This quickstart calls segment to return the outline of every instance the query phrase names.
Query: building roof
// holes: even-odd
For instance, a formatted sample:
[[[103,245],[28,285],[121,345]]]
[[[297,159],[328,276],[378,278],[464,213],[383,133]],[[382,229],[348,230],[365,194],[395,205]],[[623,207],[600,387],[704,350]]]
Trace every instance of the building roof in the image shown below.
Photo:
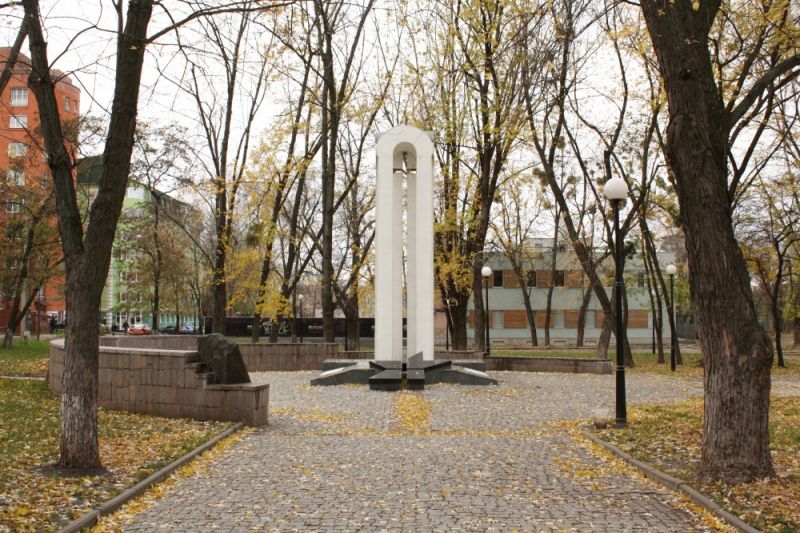
[[[21,52],[18,55],[11,74],[29,74],[32,69],[32,63],[30,58]],[[71,78],[61,71],[60,70],[51,68],[50,72],[53,79],[58,82],[73,85]],[[7,66],[7,60],[11,51],[11,47],[0,47],[0,69],[4,70]]]
[[[103,155],[84,157],[78,162],[77,169],[77,182],[82,185],[97,186],[102,178],[103,172]],[[168,202],[176,204],[186,208],[191,208],[191,205],[175,198],[168,193],[155,189],[151,189],[150,193],[161,202]],[[129,177],[129,185],[147,188],[147,186],[139,181]]]
[[[97,156],[85,157],[78,162],[77,171],[77,180],[79,184],[96,185],[100,183],[103,171],[103,157],[99,155]]]

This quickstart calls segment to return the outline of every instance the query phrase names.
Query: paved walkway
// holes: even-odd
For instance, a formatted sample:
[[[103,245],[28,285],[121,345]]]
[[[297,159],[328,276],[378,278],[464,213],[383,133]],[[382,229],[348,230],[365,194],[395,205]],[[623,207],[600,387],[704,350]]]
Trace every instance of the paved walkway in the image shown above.
[[[613,410],[614,376],[494,373],[503,382],[497,387],[434,386],[423,392],[375,392],[359,386],[312,387],[307,384],[316,372],[253,374],[255,381],[271,383],[270,426],[247,436],[200,475],[184,480],[123,529],[128,532],[275,531],[647,531],[708,531],[711,526],[687,508],[685,501],[593,450],[568,424],[558,424],[557,420],[589,419],[591,409],[600,406]],[[674,401],[702,394],[701,380],[629,373],[627,390],[630,403]],[[775,393],[797,394],[797,381],[774,385]]]

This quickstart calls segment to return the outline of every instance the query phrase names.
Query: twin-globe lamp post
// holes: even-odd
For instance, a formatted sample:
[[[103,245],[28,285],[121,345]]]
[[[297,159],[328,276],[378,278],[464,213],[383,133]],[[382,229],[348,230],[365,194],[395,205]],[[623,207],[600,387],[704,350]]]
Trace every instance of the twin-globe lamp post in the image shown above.
[[[670,279],[670,293],[671,321],[672,325],[675,325],[675,317],[674,284],[674,277],[678,271],[674,264],[670,264],[666,267],[666,271]],[[676,371],[676,344],[677,340],[676,335],[676,328],[672,327],[671,330],[671,334],[670,367],[672,372]]]
[[[622,201],[627,197],[628,187],[624,180],[619,177],[613,177],[607,181],[604,187],[604,193],[611,203],[614,213],[615,265],[615,272],[616,328],[615,332],[616,338],[616,426],[623,427],[627,424],[624,355],[624,329],[622,312],[623,284],[623,245],[619,220],[619,211]]]
[[[489,285],[489,280],[493,273],[492,267],[487,266],[482,267],[481,274],[484,279],[485,299],[484,311],[485,325],[485,355],[490,355],[489,309],[489,295],[488,291]]]

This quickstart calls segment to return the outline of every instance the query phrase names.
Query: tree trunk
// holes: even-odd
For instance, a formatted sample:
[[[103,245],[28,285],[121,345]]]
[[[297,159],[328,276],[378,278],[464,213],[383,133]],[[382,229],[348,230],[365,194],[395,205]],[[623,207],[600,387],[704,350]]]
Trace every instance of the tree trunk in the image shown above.
[[[550,346],[550,326],[552,314],[552,298],[555,285],[557,264],[559,227],[561,218],[561,210],[556,206],[553,242],[551,251],[550,274],[550,285],[547,292],[546,301],[544,332],[544,342],[545,346]]]
[[[538,338],[535,313],[532,308],[530,293],[526,285],[526,280],[521,280],[520,284],[522,288],[523,298],[526,313],[526,317],[530,332],[531,338],[531,345],[535,347],[538,346]]]
[[[226,284],[223,276],[212,275],[212,333],[225,334],[226,303],[227,297]],[[224,263],[224,259],[221,261]]]
[[[15,289],[15,293],[12,302],[10,315],[8,318],[3,345],[4,348],[11,348],[13,345],[13,337],[15,331],[19,325],[20,319],[20,297],[19,290]]]
[[[784,260],[778,245],[774,246],[777,252],[778,262],[776,271],[774,284],[771,292],[770,305],[773,322],[773,328],[775,336],[775,351],[777,355],[777,363],[779,367],[785,368],[782,345],[782,325],[781,298],[781,290],[783,279]]]
[[[726,165],[730,116],[724,108],[715,80],[707,46],[708,33],[719,8],[720,1],[705,0],[696,11],[689,2],[666,2],[643,0],[641,6],[661,69],[669,103],[669,125],[667,129],[665,155],[675,181],[691,276],[690,280],[692,300],[697,316],[704,361],[705,416],[700,472],[702,480],[749,481],[774,475],[769,448],[769,411],[770,377],[773,355],[769,337],[758,321],[750,284],[750,277],[733,231]]]
[[[175,329],[175,333],[178,334],[180,333],[182,322],[181,324],[180,306],[179,282],[176,280],[173,286],[174,290],[175,304],[175,314],[176,318]]]
[[[584,293],[579,312],[577,324],[576,347],[583,347],[584,343],[585,330],[586,320],[588,312],[588,307],[591,301],[592,289],[590,286]]]
[[[468,322],[467,319],[467,305],[460,303],[450,307],[450,311],[449,316],[452,323],[450,331],[451,348],[454,350],[467,350],[468,346],[467,329]]]
[[[636,366],[632,357],[632,353],[627,334],[628,311],[627,304],[627,295],[626,288],[623,283],[622,296],[623,296],[621,304],[623,316],[623,335],[622,339],[616,338],[616,342],[622,341],[623,345],[623,353],[624,365],[629,368]],[[612,307],[614,307],[616,314],[616,291],[614,291],[614,295],[612,297]],[[613,331],[616,337],[617,332]]]
[[[271,319],[271,323],[269,340],[270,343],[275,344],[279,341],[280,326],[284,317],[280,314],[276,313],[274,317]]]
[[[532,309],[530,289],[528,286],[528,281],[527,276],[522,264],[512,253],[507,254],[522,294],[523,302],[526,313],[527,323],[530,331],[532,347],[538,346],[538,338],[535,320],[535,314]]]
[[[356,351],[360,350],[360,328],[359,309],[357,295],[350,293],[346,301],[345,311],[346,321],[346,348],[350,351]]]
[[[486,320],[488,320],[485,311],[485,304],[483,301],[484,288],[483,290],[482,278],[480,270],[480,266],[474,268],[473,285],[472,289],[473,293],[474,315],[474,344],[476,352],[486,353]]]
[[[67,315],[68,319],[65,337],[65,356],[61,387],[61,427],[60,466],[68,468],[88,468],[100,466],[97,424],[97,406],[99,335],[97,324],[100,307],[100,293],[87,286],[67,293],[71,296],[67,300]],[[73,272],[67,272],[67,286],[77,288],[81,283],[73,278],[80,277]]]
[[[663,341],[661,337],[662,321],[662,306],[661,295],[658,289],[651,256],[649,243],[646,243],[643,253],[646,282],[650,305],[652,321],[651,330],[653,338],[653,349],[656,350],[656,342],[658,345],[657,354],[657,364],[665,364],[665,358],[663,350]],[[644,240],[647,240],[651,238],[644,222],[645,215],[644,211],[640,216],[640,225]]]
[[[114,99],[103,158],[103,171],[97,196],[92,205],[90,217],[85,229],[77,203],[73,178],[73,163],[66,147],[47,56],[47,47],[40,23],[39,4],[37,0],[24,0],[25,22],[28,28],[32,67],[28,84],[35,96],[41,119],[41,132],[46,146],[48,163],[55,186],[56,209],[66,268],[66,296],[68,321],[65,342],[65,366],[62,381],[61,422],[61,453],[60,466],[68,468],[95,468],[100,466],[97,436],[97,394],[99,333],[97,324],[102,290],[109,269],[114,233],[121,211],[129,172],[147,30],[152,11],[153,0],[130,0],[124,30],[118,35]]]
[[[152,326],[153,333],[158,334],[160,327],[160,298],[162,254],[159,232],[160,218],[160,214],[157,197],[153,196],[154,202],[154,213],[153,241],[155,252],[153,274]]]
[[[596,358],[602,360],[609,359],[609,354],[610,340],[614,325],[613,315],[606,313],[604,313],[603,321],[600,335],[598,339]]]
[[[7,327],[4,334],[3,348],[9,348],[13,347],[13,339],[14,331],[11,327]]]
[[[324,31],[320,30],[320,44],[322,64],[322,104],[321,109],[322,149],[321,189],[322,217],[321,256],[322,262],[321,272],[322,276],[321,296],[324,340],[329,343],[335,341],[333,277],[334,273],[332,258],[333,238],[334,197],[337,140],[338,134],[338,112],[336,108],[338,101],[336,90],[331,39],[334,38],[327,26],[327,14],[316,1],[319,18],[325,22]]]
[[[659,307],[656,314],[657,316],[657,321],[655,322],[656,328],[656,347],[657,351],[658,363],[665,364],[665,355],[663,337],[663,310]]]
[[[771,310],[773,322],[773,326],[775,338],[774,342],[775,348],[775,352],[777,356],[777,365],[782,368],[786,367],[783,354],[782,343],[782,316],[781,311],[776,300],[771,301]]]

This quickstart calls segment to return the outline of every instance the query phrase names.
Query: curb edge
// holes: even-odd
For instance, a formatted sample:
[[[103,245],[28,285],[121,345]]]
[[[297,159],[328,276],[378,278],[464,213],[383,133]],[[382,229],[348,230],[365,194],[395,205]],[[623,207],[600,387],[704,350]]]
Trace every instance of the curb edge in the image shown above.
[[[684,481],[660,471],[648,464],[634,458],[617,447],[588,432],[584,426],[580,428],[582,435],[594,443],[604,448],[633,466],[648,478],[659,483],[672,491],[680,492],[688,496],[692,502],[706,509],[743,533],[761,533],[760,531],[717,504],[712,499],[693,488]]]
[[[220,441],[238,431],[244,426],[244,422],[238,422],[210,440],[182,456],[171,463],[108,500],[98,505],[93,509],[57,531],[57,533],[80,533],[84,528],[93,527],[101,516],[110,514],[148,490],[152,486],[162,481],[176,470],[196,457],[214,446]]]

